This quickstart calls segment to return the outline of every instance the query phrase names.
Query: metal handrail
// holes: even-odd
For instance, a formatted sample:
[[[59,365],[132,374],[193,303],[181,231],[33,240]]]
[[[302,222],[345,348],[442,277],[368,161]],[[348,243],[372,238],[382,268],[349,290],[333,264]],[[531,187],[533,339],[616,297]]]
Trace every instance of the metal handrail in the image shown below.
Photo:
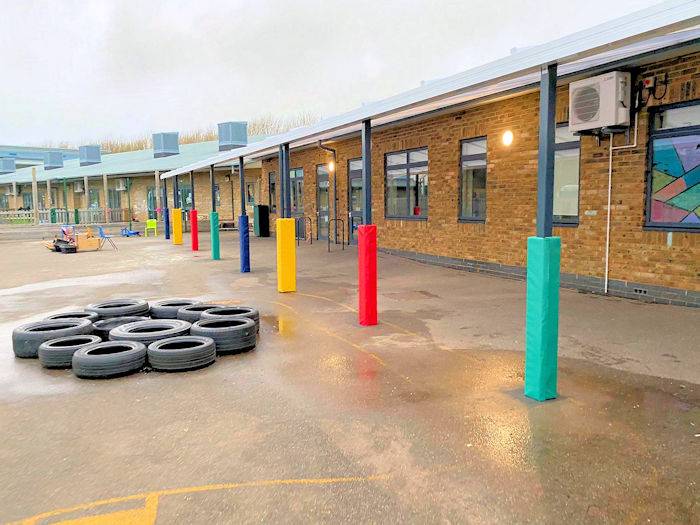
[[[331,225],[333,222],[339,223],[341,223],[341,242],[342,250],[344,250],[345,244],[345,235],[346,231],[345,226],[345,221],[341,218],[329,218],[328,225],[327,247],[327,251],[330,252],[331,250],[330,246],[331,246],[330,234],[331,230]],[[337,238],[334,243],[337,244]]]
[[[309,223],[309,244],[313,244],[313,224],[311,216],[301,216],[299,217],[295,217],[295,235],[297,243],[297,246],[299,246],[301,237],[298,234],[298,229],[296,226],[298,221],[304,221],[304,230],[307,219]]]

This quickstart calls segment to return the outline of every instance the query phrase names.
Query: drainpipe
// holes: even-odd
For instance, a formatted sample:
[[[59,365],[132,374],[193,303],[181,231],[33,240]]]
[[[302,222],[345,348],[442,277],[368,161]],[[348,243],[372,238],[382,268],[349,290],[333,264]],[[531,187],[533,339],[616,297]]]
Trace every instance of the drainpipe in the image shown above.
[[[338,204],[337,187],[337,155],[336,150],[327,146],[323,145],[322,141],[318,141],[318,147],[331,153],[333,157],[333,177],[334,187],[333,185],[334,193],[333,207],[334,223],[334,243],[337,244],[338,231],[338,221],[337,208]]]
[[[634,140],[632,144],[614,147],[613,142],[614,133],[610,131],[609,136],[610,143],[609,148],[608,183],[607,202],[606,234],[605,247],[604,291],[607,296],[609,287],[609,263],[610,247],[611,225],[611,205],[612,183],[613,161],[613,152],[626,149],[632,149],[637,147],[638,129],[638,112],[635,113],[634,136]]]

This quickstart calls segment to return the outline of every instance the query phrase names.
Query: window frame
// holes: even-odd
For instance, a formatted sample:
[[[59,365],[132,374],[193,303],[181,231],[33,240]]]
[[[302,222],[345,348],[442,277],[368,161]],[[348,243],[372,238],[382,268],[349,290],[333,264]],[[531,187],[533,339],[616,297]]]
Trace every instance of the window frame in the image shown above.
[[[488,186],[488,137],[485,135],[459,140],[459,147],[458,176],[458,189],[457,218],[459,223],[468,223],[485,224],[488,215],[487,212],[483,218],[461,216],[463,198],[462,193],[462,166],[463,162],[471,160],[484,160],[486,165],[486,183]],[[482,140],[486,141],[487,152],[483,154],[462,155],[463,144],[467,143],[480,141]],[[487,205],[486,209],[488,210],[488,191],[486,201]]]
[[[645,197],[643,230],[700,233],[700,227],[682,226],[678,223],[663,223],[651,221],[652,188],[653,182],[653,139],[659,139],[693,135],[700,135],[700,124],[691,126],[656,131],[654,122],[658,113],[669,110],[696,105],[700,105],[700,100],[693,100],[655,106],[650,107],[648,111],[647,144],[645,178]]]
[[[277,177],[275,171],[269,171],[267,175],[268,177],[268,201],[269,209],[270,213],[277,213],[277,204],[276,200],[277,196]],[[275,190],[273,191],[275,192],[274,199],[271,191],[271,181],[274,186]]]
[[[552,227],[564,227],[575,228],[579,226],[580,222],[580,205],[581,183],[581,179],[582,159],[580,135],[579,137],[579,141],[571,141],[557,144],[555,139],[554,148],[555,152],[571,149],[579,149],[578,170],[578,180],[577,203],[577,210],[578,212],[575,220],[571,221],[563,221],[557,220],[553,210],[554,206],[554,198],[552,198]],[[569,121],[564,122],[556,123],[556,128],[569,127]],[[576,147],[570,146],[572,144],[576,144]]]
[[[305,175],[303,165],[298,167],[289,168],[289,177],[290,187],[288,188],[290,197],[290,213],[293,217],[304,216],[304,185],[303,187]],[[294,196],[296,191],[295,182],[298,178],[302,178],[301,207],[301,211],[299,211],[299,200],[298,197],[295,205]],[[301,177],[298,177],[298,172],[301,172]],[[293,172],[295,176],[291,176]]]
[[[419,147],[401,150],[392,151],[384,153],[384,171],[383,175],[384,181],[384,220],[428,221],[429,203],[426,210],[426,214],[421,216],[409,215],[405,216],[397,215],[389,215],[387,212],[387,196],[388,192],[387,175],[387,170],[406,169],[407,184],[406,209],[407,214],[410,212],[409,207],[410,199],[408,194],[410,171],[411,168],[418,168],[423,167],[428,168],[428,181],[430,176],[429,163],[429,147],[427,145]],[[399,164],[389,166],[387,162],[388,156],[397,154],[406,154],[406,164]],[[428,157],[428,161],[410,162],[410,152],[425,150]]]

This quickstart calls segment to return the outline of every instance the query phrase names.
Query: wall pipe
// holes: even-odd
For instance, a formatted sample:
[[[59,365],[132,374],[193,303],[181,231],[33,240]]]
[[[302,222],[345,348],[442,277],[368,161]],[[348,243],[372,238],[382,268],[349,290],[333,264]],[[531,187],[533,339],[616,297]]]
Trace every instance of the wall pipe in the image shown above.
[[[635,112],[634,139],[633,143],[615,147],[613,145],[614,132],[609,133],[610,142],[609,147],[608,183],[607,206],[606,230],[605,251],[604,287],[604,294],[607,295],[609,287],[609,265],[611,226],[611,206],[612,184],[613,160],[613,152],[626,149],[632,149],[637,147],[638,133],[638,111]]]

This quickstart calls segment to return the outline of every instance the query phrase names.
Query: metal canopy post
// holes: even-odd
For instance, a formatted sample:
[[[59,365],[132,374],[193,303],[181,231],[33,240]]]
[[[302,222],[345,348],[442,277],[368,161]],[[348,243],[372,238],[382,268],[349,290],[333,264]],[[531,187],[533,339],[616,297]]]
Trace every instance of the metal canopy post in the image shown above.
[[[210,165],[209,169],[211,192],[211,203],[210,224],[211,254],[212,260],[219,260],[220,258],[219,223],[219,218],[216,209],[216,195],[215,178],[214,165]]]
[[[290,163],[289,154],[289,144],[285,142],[282,146],[284,166],[283,176],[285,181],[285,190],[284,203],[286,211],[285,218],[292,218],[291,207],[291,195],[292,191],[291,184]]]
[[[174,176],[176,177],[173,177],[173,204],[174,208],[179,208],[181,199],[179,197],[179,185],[178,176]]]
[[[361,140],[362,156],[362,220],[363,224],[372,224],[372,208],[371,181],[372,177],[371,154],[371,120],[366,120],[362,122]]]
[[[360,326],[372,326],[378,324],[377,305],[377,232],[376,225],[372,224],[371,171],[371,122],[368,118],[362,122],[361,140],[362,152],[362,191],[363,199],[362,214],[363,224],[358,227],[358,272],[359,280],[358,284],[359,292],[358,296],[359,302],[358,314]]]
[[[249,219],[246,213],[245,174],[244,167],[244,157],[238,157],[238,166],[240,186],[241,210],[241,214],[239,218],[239,237],[240,259],[240,269],[241,273],[245,273],[250,272],[249,230]]]
[[[163,179],[162,190],[163,219],[164,225],[165,239],[168,240],[170,239],[170,221],[168,204],[167,187],[167,179]]]
[[[246,195],[245,188],[244,165],[244,161],[243,157],[239,157],[238,161],[239,179],[240,190],[241,206],[241,215],[244,216],[246,215]]]
[[[280,145],[278,149],[278,161],[279,183],[279,214],[280,218],[285,218],[285,189],[286,177],[284,177],[284,150],[283,145]]]
[[[190,216],[191,249],[193,251],[198,251],[198,214],[196,208],[195,202],[195,198],[194,171],[190,171],[191,202],[191,208],[189,212]]]
[[[557,65],[553,64],[542,68],[540,87],[539,147],[538,156],[537,201],[537,210],[536,231],[538,237],[548,237],[552,236],[553,210],[554,158],[555,128]]]
[[[525,380],[524,394],[540,402],[557,397],[557,363],[561,242],[559,237],[552,237],[553,205],[555,122],[557,72],[556,63],[541,67],[540,93],[539,144],[538,160],[536,236],[528,238],[527,249],[526,343]]]

